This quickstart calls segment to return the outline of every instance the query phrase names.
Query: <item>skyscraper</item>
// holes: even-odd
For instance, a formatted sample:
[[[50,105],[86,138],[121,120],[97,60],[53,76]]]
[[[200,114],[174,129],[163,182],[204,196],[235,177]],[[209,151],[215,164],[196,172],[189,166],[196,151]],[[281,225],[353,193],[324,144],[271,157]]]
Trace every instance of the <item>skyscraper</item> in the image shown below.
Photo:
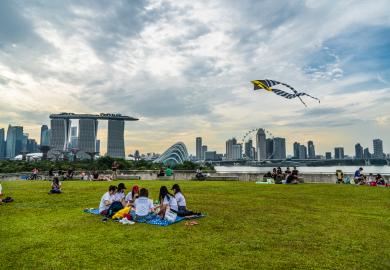
[[[299,153],[299,159],[307,159],[307,150],[306,146],[302,144],[301,146],[300,144]]]
[[[232,160],[238,160],[242,159],[242,145],[240,144],[234,144],[232,150]]]
[[[374,148],[373,158],[378,159],[382,159],[384,158],[383,147],[383,141],[379,139],[374,139],[373,142],[373,150]]]
[[[48,128],[48,126],[47,125],[43,125],[41,126],[40,139],[40,145],[49,145],[44,143],[46,142],[43,142],[44,136],[44,134],[47,134]]]
[[[23,150],[23,142],[24,138],[23,131],[23,127],[21,126],[13,126],[9,125],[7,130],[6,157],[7,159],[11,159],[20,154]]]
[[[27,152],[32,153],[37,153],[38,151],[38,145],[35,139],[28,139],[27,142]]]
[[[293,147],[294,159],[299,159],[300,147],[300,143],[296,142],[294,142]]]
[[[233,139],[230,139],[226,141],[226,159],[228,160],[232,160],[233,158],[233,147],[234,143]]]
[[[202,145],[201,152],[201,160],[204,160],[205,158],[205,152],[206,152],[208,148],[207,145]]]
[[[332,159],[332,155],[331,152],[326,152],[325,154],[325,158],[328,160]]]
[[[69,119],[51,119],[51,124],[50,141],[51,151],[54,152],[61,152],[66,150],[69,138],[70,124],[71,123]]]
[[[79,126],[78,145],[78,149],[81,151],[77,154],[82,158],[88,157],[85,154],[93,156],[95,152],[96,154],[96,141],[98,125],[98,121],[95,119],[79,119]]]
[[[357,143],[356,145],[355,143],[355,159],[363,159],[363,147],[359,144],[361,143]]]
[[[337,159],[344,159],[344,148],[342,147],[337,147],[333,150],[335,151],[334,158]]]
[[[95,150],[96,148],[96,153],[100,153],[100,140],[96,140],[96,145]]]
[[[257,132],[256,137],[256,144],[257,150],[256,148],[257,156],[257,160],[260,161],[265,160],[266,158],[266,135],[264,129],[260,128]]]
[[[314,159],[316,158],[315,151],[315,147],[313,141],[308,141],[308,158],[310,159]]]
[[[6,147],[5,138],[5,132],[4,128],[1,128],[0,131],[0,160],[5,158],[5,154],[6,150],[5,152]]]
[[[267,139],[266,140],[266,159],[271,159],[273,158],[274,148],[273,143],[274,145],[273,139],[269,138]]]
[[[202,156],[202,138],[200,137],[196,137],[196,158],[197,160],[201,160]]]
[[[372,157],[371,153],[369,152],[369,148],[365,148],[363,152],[363,158],[366,159],[371,159]]]
[[[253,160],[254,156],[253,157],[253,152],[252,147],[253,149],[253,143],[252,139],[250,139],[244,144],[245,152],[244,150],[246,158],[250,160]]]
[[[286,153],[285,138],[282,138],[276,137],[274,138],[273,139],[273,159],[286,159]]]
[[[108,120],[108,135],[107,154],[108,156],[118,158],[125,158],[124,132],[124,121],[122,120]]]
[[[77,127],[71,127],[71,132],[70,143],[70,147],[73,148],[78,148],[78,132]],[[95,151],[98,152],[100,151]]]

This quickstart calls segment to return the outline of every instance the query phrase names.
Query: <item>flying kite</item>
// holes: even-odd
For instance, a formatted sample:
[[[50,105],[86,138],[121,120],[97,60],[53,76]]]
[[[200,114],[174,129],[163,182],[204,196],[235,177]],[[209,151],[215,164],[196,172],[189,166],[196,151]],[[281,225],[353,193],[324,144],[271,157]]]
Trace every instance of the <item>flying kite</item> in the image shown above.
[[[254,86],[254,90],[258,90],[261,89],[273,92],[278,95],[288,99],[292,99],[298,97],[305,106],[308,107],[305,103],[301,98],[301,96],[307,96],[317,100],[320,102],[320,100],[306,93],[300,92],[299,92],[289,85],[278,81],[265,79],[266,80],[254,80],[250,82],[252,82]],[[270,88],[275,85],[279,85],[279,84],[285,86],[294,92],[295,93],[289,93],[278,89]]]

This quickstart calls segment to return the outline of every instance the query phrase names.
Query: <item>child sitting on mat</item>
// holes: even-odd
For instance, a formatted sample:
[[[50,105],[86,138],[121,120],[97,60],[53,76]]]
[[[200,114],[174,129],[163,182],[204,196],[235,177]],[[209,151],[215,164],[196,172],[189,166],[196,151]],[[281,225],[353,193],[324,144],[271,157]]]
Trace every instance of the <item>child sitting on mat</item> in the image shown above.
[[[149,220],[155,218],[153,201],[152,200],[148,198],[148,190],[144,188],[143,187],[140,191],[139,198],[135,199],[133,206],[134,210],[134,211],[131,212],[133,220],[141,222]]]
[[[166,186],[161,186],[159,195],[160,209],[159,213],[157,214],[161,217],[159,218],[164,218],[166,211],[168,211],[170,209],[175,212],[177,213],[178,209],[178,206],[176,198],[171,194],[169,192]]]

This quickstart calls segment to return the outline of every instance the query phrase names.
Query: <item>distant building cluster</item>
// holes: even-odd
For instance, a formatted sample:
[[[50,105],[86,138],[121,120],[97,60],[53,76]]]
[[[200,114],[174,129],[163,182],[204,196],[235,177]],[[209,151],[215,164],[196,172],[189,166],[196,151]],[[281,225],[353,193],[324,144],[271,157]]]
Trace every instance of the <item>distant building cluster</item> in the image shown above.
[[[9,125],[6,133],[4,128],[0,128],[0,159],[12,159],[17,156],[23,154],[30,153],[39,152],[39,145],[35,139],[29,138],[29,133],[24,133],[23,126],[15,126]]]

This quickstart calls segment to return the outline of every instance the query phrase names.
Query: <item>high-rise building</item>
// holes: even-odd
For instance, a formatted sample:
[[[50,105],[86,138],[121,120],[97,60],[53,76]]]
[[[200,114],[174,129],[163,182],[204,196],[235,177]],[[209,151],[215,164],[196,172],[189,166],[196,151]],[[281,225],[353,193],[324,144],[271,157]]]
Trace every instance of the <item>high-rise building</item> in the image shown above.
[[[20,154],[23,150],[23,140],[24,142],[23,127],[21,126],[13,126],[9,125],[8,128],[7,132],[6,149],[6,157],[7,159],[11,159]]]
[[[6,129],[2,128],[0,130],[0,160],[3,159],[5,159],[6,155],[6,149],[5,134],[5,130]]]
[[[201,160],[202,156],[202,137],[196,137],[196,158],[197,160]]]
[[[70,147],[73,148],[78,148],[78,132],[77,127],[73,126],[75,127],[71,127],[71,132],[70,143]],[[95,151],[98,152],[100,151]]]
[[[51,131],[50,129],[46,129],[42,130],[41,128],[41,135],[40,142],[40,146],[50,146],[50,137]]]
[[[285,138],[282,138],[276,137],[274,138],[273,139],[273,159],[286,159],[286,153]]]
[[[378,159],[382,159],[384,158],[383,145],[383,141],[379,139],[374,139],[373,142],[373,150],[374,148],[373,158]]]
[[[274,150],[274,143],[273,139],[269,138],[267,139],[266,140],[266,159],[271,159],[273,158]]]
[[[234,141],[231,139],[230,139],[226,141],[226,160],[232,160],[233,158],[233,149]]]
[[[372,157],[371,153],[369,152],[369,148],[365,148],[363,152],[363,158],[366,159],[371,159]]]
[[[124,121],[122,120],[108,120],[108,135],[107,154],[108,156],[118,158],[125,158],[125,154],[124,133]]]
[[[293,155],[294,159],[299,159],[300,147],[300,143],[296,142],[294,142],[293,147],[293,153],[294,153]]]
[[[252,139],[250,139],[246,142],[245,142],[244,146],[245,150],[244,152],[247,159],[252,160],[253,160],[253,154],[252,150],[253,146],[253,142]]]
[[[238,160],[242,159],[242,144],[234,144],[232,150],[232,160]]]
[[[334,158],[337,159],[344,159],[344,148],[342,147],[337,147],[333,150],[335,151]]]
[[[100,153],[100,140],[96,140],[96,145],[95,150],[96,148],[96,153]]]
[[[313,141],[308,141],[308,148],[307,146],[308,154],[308,158],[310,159],[314,159],[316,158],[315,151],[315,147]]]
[[[201,152],[201,160],[204,160],[205,158],[205,152],[206,152],[208,148],[207,145],[202,145]]]
[[[61,152],[66,150],[68,145],[70,128],[71,122],[69,119],[59,119],[55,118],[57,119],[51,119],[50,143],[51,151],[54,152]]]
[[[328,160],[332,159],[332,155],[331,152],[326,152],[325,154],[325,158]]]
[[[97,152],[96,149],[96,141],[98,125],[98,121],[95,119],[79,119],[79,124],[78,145],[78,150],[79,148],[78,156],[81,158],[85,158],[89,156],[87,155],[93,156]]]
[[[299,153],[299,159],[307,159],[307,150],[306,146],[302,144],[301,146],[300,144]]]
[[[357,143],[356,145],[355,143],[355,159],[363,159],[363,147],[359,144],[361,143]]]
[[[38,145],[35,139],[27,139],[27,152],[31,153],[35,153],[39,152]]]
[[[259,129],[258,130],[256,136],[256,144],[257,150],[256,148],[257,156],[257,160],[260,161],[265,160],[266,158],[266,137],[265,130],[261,128]]]
[[[43,125],[41,126],[40,141],[40,145],[49,145],[44,143],[47,143],[43,141],[44,139],[44,134],[47,134],[48,128],[48,126],[47,125]]]

